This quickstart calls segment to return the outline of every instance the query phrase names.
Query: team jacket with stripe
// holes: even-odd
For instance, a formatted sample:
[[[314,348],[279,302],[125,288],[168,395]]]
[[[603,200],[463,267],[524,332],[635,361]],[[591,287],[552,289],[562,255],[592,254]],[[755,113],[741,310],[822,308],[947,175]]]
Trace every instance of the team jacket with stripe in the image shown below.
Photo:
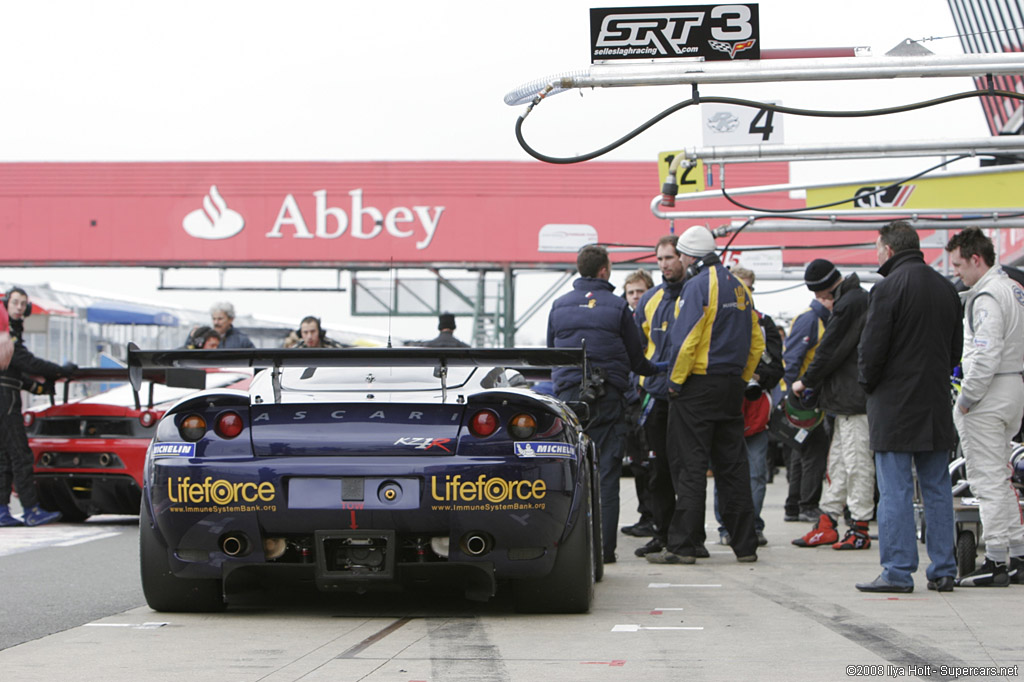
[[[784,379],[787,386],[791,386],[806,370],[813,360],[819,343],[825,330],[825,326],[832,314],[819,300],[813,299],[809,308],[796,317],[791,326],[789,334],[786,339],[783,358],[785,369]]]
[[[764,351],[765,345],[749,290],[727,270],[715,256],[704,258],[706,265],[695,275],[686,280],[679,301],[679,310],[671,331],[674,363],[671,367],[669,385],[677,390],[692,374],[738,376],[749,382]]]
[[[645,293],[638,304],[634,315],[645,344],[645,357],[652,362],[666,362],[674,359],[670,333],[678,311],[677,301],[685,280],[681,280],[674,282],[664,282]],[[666,372],[640,378],[640,386],[656,399],[668,399],[668,377]]]
[[[626,301],[613,293],[614,286],[600,278],[580,277],[573,282],[573,290],[555,300],[549,313],[547,337],[547,347],[575,348],[585,344],[588,362],[603,369],[608,383],[623,393],[629,388],[629,373],[654,374],[658,369],[644,358],[640,336]],[[582,371],[577,367],[558,367],[551,372],[556,392],[581,384]]]

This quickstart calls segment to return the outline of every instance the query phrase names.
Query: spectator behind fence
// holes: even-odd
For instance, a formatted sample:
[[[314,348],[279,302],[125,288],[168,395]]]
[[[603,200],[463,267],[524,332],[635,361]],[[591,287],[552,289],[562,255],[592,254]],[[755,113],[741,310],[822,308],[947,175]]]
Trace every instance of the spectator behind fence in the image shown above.
[[[246,334],[233,326],[233,321],[235,317],[235,308],[230,302],[216,302],[210,309],[212,327],[221,336],[220,348],[229,349],[250,348],[256,347]]]
[[[412,345],[420,345],[426,347],[444,347],[467,348],[471,346],[454,336],[454,331],[456,327],[455,315],[448,313],[441,313],[438,319],[438,336],[431,340],[418,343]]]
[[[342,344],[327,337],[322,328],[320,318],[313,316],[308,316],[301,319],[299,331],[302,339],[294,346],[298,348],[343,348]]]
[[[191,334],[186,348],[191,349],[216,349],[220,347],[221,341],[221,337],[219,333],[211,327],[205,326],[201,326],[194,329]]]

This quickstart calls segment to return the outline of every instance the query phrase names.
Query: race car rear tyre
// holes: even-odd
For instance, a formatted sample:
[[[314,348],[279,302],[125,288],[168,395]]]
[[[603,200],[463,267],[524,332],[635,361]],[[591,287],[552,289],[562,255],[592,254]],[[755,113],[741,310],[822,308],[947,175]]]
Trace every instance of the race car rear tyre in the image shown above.
[[[957,536],[956,547],[956,561],[960,577],[966,575],[974,571],[976,566],[977,545],[974,533],[970,531],[963,531]]]
[[[185,579],[175,577],[171,571],[168,558],[168,550],[161,541],[152,523],[147,504],[144,500],[141,508],[139,528],[141,581],[146,602],[154,610],[164,612],[215,612],[224,610],[226,605],[223,599],[221,580]]]
[[[591,521],[592,489],[590,471],[587,467],[581,487],[584,497],[580,505],[580,514],[564,542],[558,547],[554,567],[548,575],[541,578],[516,581],[514,585],[516,611],[528,613],[585,613],[590,610],[594,595],[595,561],[593,525]]]
[[[592,452],[590,457],[591,467],[591,500],[593,535],[594,573],[595,582],[602,582],[604,575],[602,518],[600,486],[592,483],[599,480],[596,462],[596,452]]]
[[[36,484],[40,506],[49,511],[61,511],[61,522],[80,523],[85,521],[90,515],[88,511],[82,508],[69,488],[67,482],[60,480],[38,480]]]

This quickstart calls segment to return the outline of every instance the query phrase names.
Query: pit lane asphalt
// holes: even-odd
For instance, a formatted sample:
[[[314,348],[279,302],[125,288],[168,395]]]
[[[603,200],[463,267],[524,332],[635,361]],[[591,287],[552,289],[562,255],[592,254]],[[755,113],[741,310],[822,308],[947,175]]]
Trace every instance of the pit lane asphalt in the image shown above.
[[[1021,645],[1024,587],[960,589],[942,594],[926,591],[923,568],[928,562],[923,548],[915,592],[904,595],[869,595],[854,590],[854,582],[872,580],[879,572],[877,542],[869,550],[837,552],[827,547],[803,549],[789,543],[810,525],[783,522],[784,472],[768,488],[764,514],[769,545],[760,549],[757,564],[737,564],[729,548],[708,544],[712,557],[693,566],[654,566],[631,555],[642,540],[619,535],[619,563],[608,565],[591,614],[574,616],[517,615],[506,597],[481,605],[444,594],[331,596],[303,593],[237,596],[225,614],[161,614],[141,605],[0,651],[3,680],[213,680],[217,682],[315,680],[417,681],[482,680],[831,680],[908,677],[927,680],[1024,679],[1024,649]],[[623,525],[636,520],[632,479],[622,480]],[[988,666],[1010,668],[1005,675],[956,674],[940,667]],[[42,558],[44,552],[73,550],[69,547],[27,551]],[[708,539],[718,537],[709,509]],[[3,577],[3,593],[20,588]]]

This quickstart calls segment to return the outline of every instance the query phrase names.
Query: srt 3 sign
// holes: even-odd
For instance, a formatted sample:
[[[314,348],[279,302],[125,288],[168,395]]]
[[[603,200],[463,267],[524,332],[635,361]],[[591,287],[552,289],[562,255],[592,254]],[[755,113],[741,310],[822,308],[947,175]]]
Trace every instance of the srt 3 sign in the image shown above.
[[[591,9],[591,62],[627,59],[701,58],[708,60],[760,59],[759,45],[758,4],[730,4],[726,5],[667,6],[657,7],[606,8]]]

